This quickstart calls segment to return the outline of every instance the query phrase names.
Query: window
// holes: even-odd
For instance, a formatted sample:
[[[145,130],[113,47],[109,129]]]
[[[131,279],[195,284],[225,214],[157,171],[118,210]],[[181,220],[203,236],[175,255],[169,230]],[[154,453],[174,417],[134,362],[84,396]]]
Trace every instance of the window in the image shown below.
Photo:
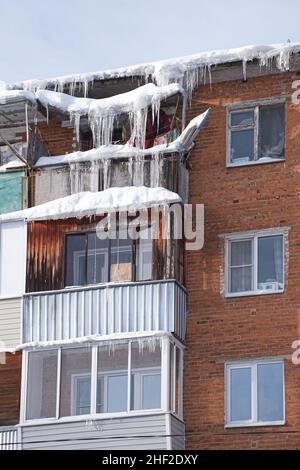
[[[97,413],[110,413],[127,411],[128,403],[128,353],[129,351],[128,344],[116,344],[113,350],[110,351],[106,346],[100,347],[98,349],[97,372]]]
[[[27,390],[26,394],[24,420],[29,421],[35,420],[64,419],[73,416],[85,416],[99,414],[137,413],[146,410],[159,410],[172,411],[180,417],[182,412],[182,382],[183,352],[181,348],[174,345],[167,337],[148,340],[127,340],[122,343],[80,346],[71,346],[41,351],[33,351],[25,354],[28,362],[26,383]],[[170,348],[170,357],[177,357],[179,366],[175,367],[169,363],[168,355],[162,353]],[[165,373],[165,381],[170,383],[170,395],[168,399],[162,387],[163,379]]]
[[[140,231],[140,235],[139,242],[137,246],[137,253],[136,274],[136,280],[152,280],[152,244],[151,231],[151,227]]]
[[[282,234],[275,235],[254,235],[250,237],[246,235],[242,237],[235,236],[231,239],[227,236],[226,263],[227,266],[226,271],[226,295],[240,295],[260,293],[282,292],[284,288],[284,238]]]
[[[90,233],[70,234],[66,235],[66,260],[65,265],[66,267],[65,286],[78,286],[102,283],[112,281],[150,280],[152,277],[152,238],[141,238],[135,241],[130,238],[126,238],[106,239],[102,240],[98,238],[95,232]]]
[[[264,105],[246,108],[230,110],[229,115],[229,152],[228,165],[235,166],[258,162],[279,160],[284,158],[284,138],[285,134],[284,127],[284,103],[271,105]]]
[[[134,342],[131,349],[131,375],[133,384],[131,392],[131,409],[135,410],[144,409],[157,409],[161,408],[161,356],[160,351],[157,347],[153,350],[145,349],[141,351],[138,343]]]
[[[226,364],[226,426],[268,425],[279,424],[284,424],[284,370],[282,361],[263,361],[261,362],[255,362],[232,364]]]
[[[51,418],[56,416],[57,371],[58,350],[30,352],[28,355],[27,391],[27,402],[26,419],[30,420],[44,418]]]
[[[70,416],[86,414],[90,414],[90,395],[91,387],[90,383],[91,379],[91,349],[89,348],[77,347],[79,348],[68,348],[62,349],[61,358],[61,372],[60,395],[60,416]],[[82,375],[83,373],[85,378],[80,380],[75,378]],[[74,386],[74,381],[76,382],[76,386]]]

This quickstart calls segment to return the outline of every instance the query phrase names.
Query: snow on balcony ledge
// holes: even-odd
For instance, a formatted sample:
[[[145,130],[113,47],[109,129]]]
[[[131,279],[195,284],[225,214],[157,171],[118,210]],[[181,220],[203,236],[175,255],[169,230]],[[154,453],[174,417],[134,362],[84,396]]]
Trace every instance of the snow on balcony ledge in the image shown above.
[[[6,173],[7,171],[11,171],[16,170],[16,171],[24,169],[26,167],[25,163],[20,160],[16,159],[8,162],[0,166],[0,173]]]
[[[36,102],[35,96],[32,92],[24,90],[9,90],[1,88],[0,89],[0,105],[2,104],[6,104],[15,102],[20,101],[27,101],[33,104],[37,103]]]
[[[2,215],[0,217],[0,221],[15,220],[23,219],[28,221],[49,220],[55,220],[75,217],[80,218],[93,215],[98,215],[115,211],[137,210],[154,206],[169,204],[182,201],[179,195],[164,188],[160,187],[148,188],[144,186],[130,186],[126,187],[113,187],[100,192],[82,192],[68,196],[27,209]]]
[[[191,149],[199,132],[206,122],[206,121],[211,110],[211,107],[203,113],[193,118],[177,139],[168,144],[163,144],[145,149],[139,149],[128,144],[122,145],[103,145],[97,148],[86,151],[79,151],[63,155],[55,156],[40,157],[35,164],[35,168],[39,168],[51,166],[89,162],[108,159],[128,158],[135,157],[141,157],[149,155],[166,154],[171,154],[175,153],[186,152]]]

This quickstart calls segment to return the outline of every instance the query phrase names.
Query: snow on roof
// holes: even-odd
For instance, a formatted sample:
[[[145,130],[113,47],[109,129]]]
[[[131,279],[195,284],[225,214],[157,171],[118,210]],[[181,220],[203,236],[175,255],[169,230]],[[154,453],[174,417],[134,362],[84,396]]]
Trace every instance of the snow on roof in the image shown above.
[[[190,122],[179,137],[171,143],[158,145],[147,149],[139,149],[128,144],[124,145],[115,145],[101,146],[98,148],[89,150],[84,152],[80,151],[58,156],[46,157],[40,157],[35,164],[35,168],[67,164],[73,164],[83,162],[90,162],[99,160],[110,159],[126,158],[150,155],[159,154],[166,154],[187,151],[191,148],[198,134],[198,133],[205,123],[210,112],[210,107],[208,110],[191,120]]]
[[[24,168],[26,166],[25,163],[17,159],[18,160],[14,160],[0,166],[0,173],[6,172],[7,170],[18,169]]]
[[[34,94],[32,92],[25,90],[8,90],[0,87],[0,104],[7,104],[8,102],[20,100],[25,100],[30,102],[34,104],[36,102]]]
[[[131,142],[135,142],[137,147],[143,147],[145,141],[146,123],[146,114],[149,106],[152,105],[152,116],[159,116],[160,102],[167,98],[183,91],[180,85],[174,83],[163,87],[159,87],[152,83],[148,83],[131,91],[121,94],[102,99],[77,98],[67,94],[46,90],[37,90],[36,97],[47,110],[52,106],[62,112],[68,112],[70,116],[70,121],[74,123],[78,142],[79,140],[80,117],[84,115],[88,115],[93,135],[94,143],[96,147],[103,145],[110,145],[112,141],[114,118],[128,112],[132,128]]]
[[[152,83],[149,83],[145,85],[128,92],[106,98],[100,99],[79,98],[68,95],[68,94],[45,90],[37,90],[36,97],[46,108],[50,106],[58,109],[63,112],[76,113],[83,115],[93,114],[110,115],[118,115],[130,112],[135,109],[145,108],[163,100],[175,94],[182,92],[181,87],[177,84],[172,84],[163,87],[159,87]]]
[[[157,205],[163,205],[182,201],[179,195],[162,187],[148,188],[144,186],[131,186],[129,187],[113,187],[100,192],[82,192],[68,196],[27,209],[2,215],[0,217],[0,221],[23,219],[28,221],[41,220],[54,220],[74,217],[81,218],[85,216],[95,215],[110,212],[117,211],[136,210]]]
[[[278,69],[283,70],[289,70],[290,54],[300,52],[300,43],[281,43],[283,44],[259,45],[250,45],[236,48],[204,52],[182,57],[146,63],[97,72],[69,75],[43,80],[27,80],[15,85],[11,85],[12,88],[22,88],[26,90],[34,91],[38,89],[43,89],[50,85],[55,86],[55,90],[62,90],[66,83],[83,86],[87,93],[88,83],[98,80],[102,80],[122,78],[137,76],[145,77],[146,81],[150,76],[160,86],[166,85],[173,81],[183,84],[184,78],[187,78],[189,88],[196,84],[198,78],[193,73],[196,69],[204,71],[215,65],[239,61],[243,62],[244,71],[245,73],[247,63],[257,58],[261,66],[270,66],[274,61]]]

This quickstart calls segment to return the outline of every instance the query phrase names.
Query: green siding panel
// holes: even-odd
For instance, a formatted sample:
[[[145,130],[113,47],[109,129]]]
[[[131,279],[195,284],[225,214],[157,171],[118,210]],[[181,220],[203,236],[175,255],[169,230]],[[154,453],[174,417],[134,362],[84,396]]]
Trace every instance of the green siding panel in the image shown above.
[[[25,175],[25,171],[18,171],[14,172],[0,173],[0,214],[19,210],[23,209],[23,179]]]

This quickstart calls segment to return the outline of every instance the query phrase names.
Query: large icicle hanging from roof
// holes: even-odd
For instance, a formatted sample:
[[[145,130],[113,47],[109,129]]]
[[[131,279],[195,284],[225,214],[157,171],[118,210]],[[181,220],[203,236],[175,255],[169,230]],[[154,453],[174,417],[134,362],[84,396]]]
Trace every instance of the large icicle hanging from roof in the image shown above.
[[[112,142],[113,128],[120,116],[127,114],[129,118],[131,133],[129,144],[138,148],[144,148],[145,142],[147,117],[148,109],[151,105],[153,118],[159,121],[160,103],[169,97],[183,92],[182,88],[177,84],[172,84],[163,87],[159,87],[152,83],[150,83],[129,92],[103,99],[93,101],[89,108],[89,119],[91,126],[95,146],[99,147],[103,145],[109,146]]]
[[[67,94],[45,90],[40,90],[36,92],[36,96],[42,105],[47,109],[51,107],[56,109],[63,113],[69,113],[70,119],[75,125],[77,139],[79,139],[79,129],[81,116],[88,116],[93,135],[94,146],[99,147],[103,145],[107,146],[112,144],[113,129],[116,122],[122,115],[127,114],[131,125],[131,133],[130,144],[138,148],[143,148],[145,141],[147,115],[148,109],[151,105],[152,110],[152,114],[159,122],[160,102],[176,94],[184,92],[180,85],[174,83],[163,87],[159,87],[152,83],[150,83],[129,92],[102,99],[76,98]]]

